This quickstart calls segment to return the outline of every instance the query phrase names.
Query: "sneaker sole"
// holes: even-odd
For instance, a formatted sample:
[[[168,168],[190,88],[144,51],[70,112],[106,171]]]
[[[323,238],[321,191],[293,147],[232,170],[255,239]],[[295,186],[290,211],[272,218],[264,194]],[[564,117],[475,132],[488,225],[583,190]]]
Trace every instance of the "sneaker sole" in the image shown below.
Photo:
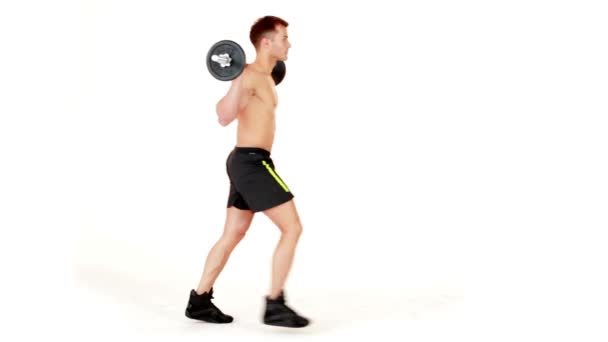
[[[210,323],[221,324],[233,323],[233,318],[228,321],[219,321],[215,319],[211,318],[208,318],[193,316],[186,312],[185,315],[187,317],[194,320],[202,321]]]
[[[264,321],[263,323],[266,325],[282,327],[291,328],[302,328],[307,326],[311,323],[310,322],[303,325],[297,325],[289,324],[285,322],[277,321]]]

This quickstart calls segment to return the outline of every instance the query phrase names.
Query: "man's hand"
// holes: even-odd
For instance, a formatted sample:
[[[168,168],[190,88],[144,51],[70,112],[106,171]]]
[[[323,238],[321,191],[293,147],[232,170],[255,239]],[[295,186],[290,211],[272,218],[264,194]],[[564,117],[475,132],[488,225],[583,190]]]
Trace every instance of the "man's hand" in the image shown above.
[[[241,110],[246,107],[249,97],[255,95],[255,90],[246,87],[243,72],[239,77],[232,81],[231,87],[228,92],[216,105],[216,112],[218,116],[218,121],[222,126],[226,126],[235,119]]]

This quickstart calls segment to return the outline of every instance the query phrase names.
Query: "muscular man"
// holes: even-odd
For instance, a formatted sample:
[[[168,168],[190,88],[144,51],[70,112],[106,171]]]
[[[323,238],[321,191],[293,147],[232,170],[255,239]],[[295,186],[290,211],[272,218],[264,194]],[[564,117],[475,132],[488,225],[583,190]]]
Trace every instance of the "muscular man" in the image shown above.
[[[278,100],[271,72],[278,60],[286,61],[290,45],[287,32],[288,22],[272,15],[257,20],[250,29],[250,39],[256,50],[256,59],[252,64],[248,64],[240,76],[233,81],[227,94],[217,103],[216,110],[220,125],[226,126],[236,119],[238,123],[236,145],[226,159],[226,169],[230,184],[225,224],[223,234],[211,249],[207,257],[203,273],[197,290],[192,289],[186,313],[187,317],[213,323],[231,323],[234,317],[225,314],[212,303],[213,285],[236,245],[241,241],[249,227],[255,213],[262,212],[281,230],[281,236],[273,255],[271,287],[265,298],[265,308],[263,319],[264,324],[288,327],[303,327],[309,325],[309,319],[301,316],[286,305],[284,288],[299,238],[302,232],[302,225],[293,200],[294,196],[286,184],[277,173],[270,155],[273,144],[275,128],[275,111]]]

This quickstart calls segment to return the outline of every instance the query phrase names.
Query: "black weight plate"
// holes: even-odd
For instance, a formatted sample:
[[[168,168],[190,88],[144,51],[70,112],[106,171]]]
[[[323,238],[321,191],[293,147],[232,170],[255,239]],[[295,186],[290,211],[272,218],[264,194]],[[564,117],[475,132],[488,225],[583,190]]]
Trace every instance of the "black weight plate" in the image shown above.
[[[284,62],[279,60],[275,65],[275,66],[272,71],[272,77],[275,83],[275,85],[278,85],[284,79],[286,72],[286,66]]]
[[[206,60],[206,64],[209,72],[217,79],[223,81],[227,81],[235,79],[241,74],[244,69],[246,61],[245,52],[239,44],[230,40],[223,40],[216,43],[209,49]],[[222,67],[220,63],[216,62],[211,59],[213,55],[220,55],[226,53],[231,57],[230,67]]]

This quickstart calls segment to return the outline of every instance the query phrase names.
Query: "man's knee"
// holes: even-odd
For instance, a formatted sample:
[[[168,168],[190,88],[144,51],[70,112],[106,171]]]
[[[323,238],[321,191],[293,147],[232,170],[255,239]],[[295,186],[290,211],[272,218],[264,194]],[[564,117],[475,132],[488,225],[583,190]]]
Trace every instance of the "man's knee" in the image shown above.
[[[239,241],[245,236],[250,224],[248,223],[250,222],[243,222],[241,223],[235,224],[227,228],[224,234],[224,237],[228,240],[233,242],[237,242]]]
[[[297,237],[298,237],[302,234],[303,228],[301,223],[299,222],[293,222],[295,223],[285,225],[281,227],[280,228],[282,233],[286,235]]]

